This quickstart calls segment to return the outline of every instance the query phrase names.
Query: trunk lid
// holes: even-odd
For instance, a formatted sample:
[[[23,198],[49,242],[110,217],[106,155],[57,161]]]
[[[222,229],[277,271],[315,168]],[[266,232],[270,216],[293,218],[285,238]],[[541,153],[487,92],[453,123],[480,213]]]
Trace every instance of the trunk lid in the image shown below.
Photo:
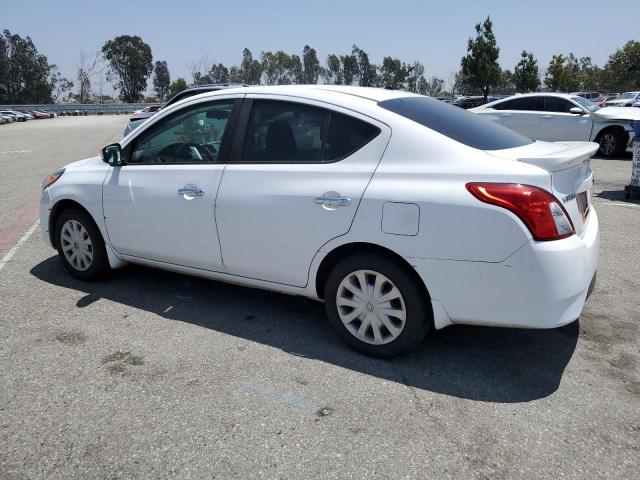
[[[581,236],[589,216],[589,211],[591,207],[591,193],[593,185],[593,176],[590,165],[590,160],[599,148],[598,144],[590,142],[544,142],[538,141],[522,147],[487,152],[491,155],[531,164],[541,167],[549,172],[552,182],[552,192],[569,216],[577,234]]]

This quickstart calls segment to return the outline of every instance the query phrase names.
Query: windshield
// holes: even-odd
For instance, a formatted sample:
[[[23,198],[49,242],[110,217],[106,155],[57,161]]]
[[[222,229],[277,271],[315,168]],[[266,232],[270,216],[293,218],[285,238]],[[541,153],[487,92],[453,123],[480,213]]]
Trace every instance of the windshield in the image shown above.
[[[600,107],[599,107],[591,101],[584,98],[583,97],[575,96],[576,97],[571,97],[572,100],[577,103],[590,112],[594,112],[600,109]]]
[[[519,147],[533,143],[530,139],[480,116],[460,108],[431,98],[418,96],[414,97],[405,97],[379,102],[379,106],[422,125],[465,145],[482,150],[498,150]]]
[[[634,99],[638,94],[638,92],[627,92],[622,94],[616,99]]]

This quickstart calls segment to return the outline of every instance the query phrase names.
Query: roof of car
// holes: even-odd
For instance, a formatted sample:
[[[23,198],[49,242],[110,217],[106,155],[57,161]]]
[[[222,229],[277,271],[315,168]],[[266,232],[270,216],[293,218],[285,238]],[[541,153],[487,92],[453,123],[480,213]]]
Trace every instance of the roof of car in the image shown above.
[[[202,89],[205,91],[200,95],[216,95],[234,93],[255,94],[291,95],[312,98],[322,96],[335,96],[335,94],[347,95],[358,98],[378,102],[400,97],[417,96],[417,94],[406,92],[399,90],[391,90],[379,88],[367,87],[324,85],[317,84],[315,85],[286,85],[264,86],[238,86],[238,88],[227,87],[223,89],[212,90]]]

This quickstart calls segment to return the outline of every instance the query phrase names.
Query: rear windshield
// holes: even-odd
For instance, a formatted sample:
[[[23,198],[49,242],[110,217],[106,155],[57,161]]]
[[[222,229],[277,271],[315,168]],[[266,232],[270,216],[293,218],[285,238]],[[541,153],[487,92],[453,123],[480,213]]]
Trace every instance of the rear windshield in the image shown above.
[[[427,97],[406,97],[378,102],[379,106],[409,119],[431,129],[467,146],[483,150],[498,150],[519,147],[533,143],[530,139],[511,130],[458,107]]]

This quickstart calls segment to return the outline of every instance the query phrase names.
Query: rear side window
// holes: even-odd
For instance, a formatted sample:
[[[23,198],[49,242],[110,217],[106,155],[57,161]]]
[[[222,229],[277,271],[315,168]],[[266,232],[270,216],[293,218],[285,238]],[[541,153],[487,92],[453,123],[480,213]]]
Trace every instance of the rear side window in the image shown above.
[[[405,97],[379,102],[379,106],[411,120],[465,145],[482,150],[498,150],[519,147],[533,143],[530,139],[496,123],[483,118],[479,115],[428,97]]]
[[[321,108],[295,103],[264,100],[257,100],[253,103],[247,126],[241,161],[251,163],[316,163],[337,161],[350,156],[378,135],[380,131],[377,127],[349,116]]]
[[[514,99],[510,101],[510,110],[531,111],[543,111],[543,101],[541,97],[537,96],[532,97],[526,97]]]

